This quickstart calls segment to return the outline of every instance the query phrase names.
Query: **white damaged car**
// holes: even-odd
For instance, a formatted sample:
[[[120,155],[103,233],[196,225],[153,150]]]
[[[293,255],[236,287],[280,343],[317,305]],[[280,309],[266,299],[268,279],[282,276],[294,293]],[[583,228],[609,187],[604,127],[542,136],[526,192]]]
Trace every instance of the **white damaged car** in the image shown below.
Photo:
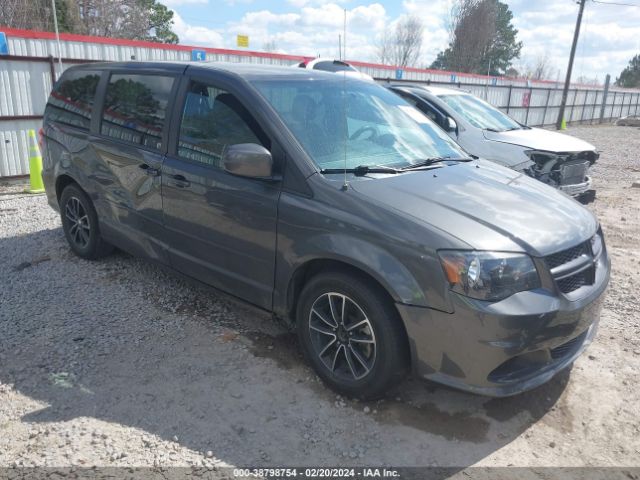
[[[418,85],[393,85],[391,89],[428,116],[470,153],[522,172],[585,202],[591,201],[596,197],[588,171],[600,155],[593,145],[571,136],[521,124],[491,105],[475,96],[460,90]]]
[[[309,61],[303,61],[293,66],[313,70],[319,70],[336,73],[343,73],[346,77],[369,81],[374,81],[371,76],[359,71],[349,63],[339,60],[324,58],[316,58]]]

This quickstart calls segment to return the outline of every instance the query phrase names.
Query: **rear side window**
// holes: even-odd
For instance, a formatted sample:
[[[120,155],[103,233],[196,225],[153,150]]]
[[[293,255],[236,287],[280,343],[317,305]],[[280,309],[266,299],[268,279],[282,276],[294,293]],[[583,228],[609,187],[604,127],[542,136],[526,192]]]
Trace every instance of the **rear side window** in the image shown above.
[[[227,146],[236,144],[249,143],[260,144],[269,150],[270,146],[269,140],[252,115],[238,100],[235,96],[224,90],[199,82],[192,82],[186,95],[180,127],[178,147],[178,155],[183,158],[202,163],[208,164],[218,168],[222,168],[222,154]]]
[[[77,127],[86,130],[90,129],[91,116],[97,88],[100,78],[100,73],[96,71],[78,70],[68,70],[55,86],[50,96],[47,107],[47,116],[49,120]]]
[[[167,106],[174,81],[173,77],[166,76],[114,74],[110,78],[106,92],[101,127],[102,134],[119,140],[157,150],[162,150],[162,131],[164,126]]]

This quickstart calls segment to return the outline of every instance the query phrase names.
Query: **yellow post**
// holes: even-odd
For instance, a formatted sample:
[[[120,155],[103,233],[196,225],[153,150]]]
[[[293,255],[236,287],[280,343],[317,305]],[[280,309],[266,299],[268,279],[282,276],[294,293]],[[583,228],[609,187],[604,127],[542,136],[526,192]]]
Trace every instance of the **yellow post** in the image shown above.
[[[566,130],[567,128],[566,122],[564,118],[562,118],[560,130]]]
[[[28,133],[29,143],[29,158],[30,180],[30,188],[24,191],[27,193],[37,194],[45,191],[42,178],[42,159],[37,140],[35,130],[31,129]]]

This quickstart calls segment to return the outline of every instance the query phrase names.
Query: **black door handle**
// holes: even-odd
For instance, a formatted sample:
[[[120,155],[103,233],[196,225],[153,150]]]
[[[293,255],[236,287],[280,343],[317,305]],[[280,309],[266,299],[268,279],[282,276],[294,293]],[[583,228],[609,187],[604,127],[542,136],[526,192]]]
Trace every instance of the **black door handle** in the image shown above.
[[[179,174],[174,174],[176,175],[171,175],[171,177],[172,181],[170,183],[175,186],[181,188],[185,188],[190,186],[190,183],[183,175]]]
[[[152,167],[147,164],[142,164],[139,166],[147,175],[152,176],[159,176],[160,174],[160,170],[156,168]]]

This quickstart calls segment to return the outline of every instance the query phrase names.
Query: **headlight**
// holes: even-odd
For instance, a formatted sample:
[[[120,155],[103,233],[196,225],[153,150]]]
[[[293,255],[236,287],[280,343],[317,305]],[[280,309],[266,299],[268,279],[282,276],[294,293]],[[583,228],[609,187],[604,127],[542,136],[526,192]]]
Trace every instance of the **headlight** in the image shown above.
[[[540,280],[535,266],[531,258],[525,254],[494,252],[442,250],[438,252],[447,279],[452,290],[463,295],[481,300],[492,301],[501,300],[517,292],[540,288]]]
[[[601,234],[599,230],[591,239],[591,245],[593,257],[596,259],[599,257],[602,252],[602,246],[603,244]]]

